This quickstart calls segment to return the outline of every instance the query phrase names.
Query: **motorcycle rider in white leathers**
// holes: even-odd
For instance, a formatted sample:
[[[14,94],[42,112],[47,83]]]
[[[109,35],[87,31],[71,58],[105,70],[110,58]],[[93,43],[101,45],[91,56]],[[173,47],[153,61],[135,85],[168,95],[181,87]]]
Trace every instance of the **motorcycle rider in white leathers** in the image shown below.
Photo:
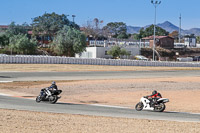
[[[55,81],[53,81],[51,86],[46,88],[45,88],[47,96],[51,96],[51,91],[56,90],[57,90],[57,86]]]

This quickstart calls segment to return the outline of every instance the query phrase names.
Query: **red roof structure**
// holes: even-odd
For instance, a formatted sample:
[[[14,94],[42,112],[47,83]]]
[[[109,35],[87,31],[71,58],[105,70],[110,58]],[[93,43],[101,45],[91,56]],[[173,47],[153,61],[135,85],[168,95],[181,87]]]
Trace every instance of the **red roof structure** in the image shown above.
[[[155,39],[170,38],[174,39],[172,37],[168,36],[155,36]],[[142,38],[144,40],[153,40],[154,38],[154,36],[151,36]]]
[[[6,25],[0,25],[0,28],[2,28],[6,29],[10,26]]]
[[[80,31],[83,31],[87,28],[84,27],[80,27]]]
[[[156,48],[158,46],[165,48],[174,48],[174,38],[169,36],[155,36],[155,44]],[[141,39],[145,41],[147,41],[145,40],[149,41],[149,46],[152,47],[153,47],[154,42],[153,39],[154,41],[154,36],[148,36],[150,37],[145,37]]]

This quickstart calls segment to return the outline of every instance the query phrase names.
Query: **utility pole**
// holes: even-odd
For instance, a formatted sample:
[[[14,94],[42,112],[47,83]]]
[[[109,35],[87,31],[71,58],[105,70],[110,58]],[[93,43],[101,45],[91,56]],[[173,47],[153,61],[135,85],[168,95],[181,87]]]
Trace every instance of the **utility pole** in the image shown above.
[[[181,41],[181,15],[180,13],[179,22],[179,44]]]
[[[153,61],[155,61],[155,39],[156,25],[156,9],[159,4],[161,4],[161,1],[159,1],[155,0],[157,1],[151,0],[151,2],[154,6],[155,7],[155,11],[154,24],[154,34],[153,47]]]
[[[73,24],[74,22],[74,18],[77,16],[73,15],[72,14],[73,20]]]

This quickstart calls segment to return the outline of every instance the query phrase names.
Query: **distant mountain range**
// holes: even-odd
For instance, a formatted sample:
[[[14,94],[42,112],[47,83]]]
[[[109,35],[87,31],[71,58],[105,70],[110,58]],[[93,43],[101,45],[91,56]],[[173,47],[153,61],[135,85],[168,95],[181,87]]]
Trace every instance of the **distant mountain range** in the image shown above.
[[[168,21],[163,22],[165,23],[160,23],[156,25],[164,29],[170,33],[174,31],[179,31],[179,27],[175,25]],[[181,33],[182,35],[195,34],[196,36],[200,36],[200,28],[194,28],[187,30],[181,29]],[[132,34],[135,33],[139,33],[140,29],[143,28],[143,27],[137,27],[131,26],[127,26],[127,32]],[[146,28],[150,26],[151,25],[146,25],[148,26],[144,26],[144,28]]]

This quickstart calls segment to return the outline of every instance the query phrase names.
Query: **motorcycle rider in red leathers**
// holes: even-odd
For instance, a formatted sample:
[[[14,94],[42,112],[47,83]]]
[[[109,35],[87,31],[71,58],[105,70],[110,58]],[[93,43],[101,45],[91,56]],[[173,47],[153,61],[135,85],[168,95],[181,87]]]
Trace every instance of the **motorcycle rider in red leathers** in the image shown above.
[[[149,95],[145,96],[146,98],[150,100],[150,104],[152,107],[154,103],[155,104],[157,100],[157,99],[162,98],[161,94],[159,93],[155,90],[152,92],[152,95]]]

